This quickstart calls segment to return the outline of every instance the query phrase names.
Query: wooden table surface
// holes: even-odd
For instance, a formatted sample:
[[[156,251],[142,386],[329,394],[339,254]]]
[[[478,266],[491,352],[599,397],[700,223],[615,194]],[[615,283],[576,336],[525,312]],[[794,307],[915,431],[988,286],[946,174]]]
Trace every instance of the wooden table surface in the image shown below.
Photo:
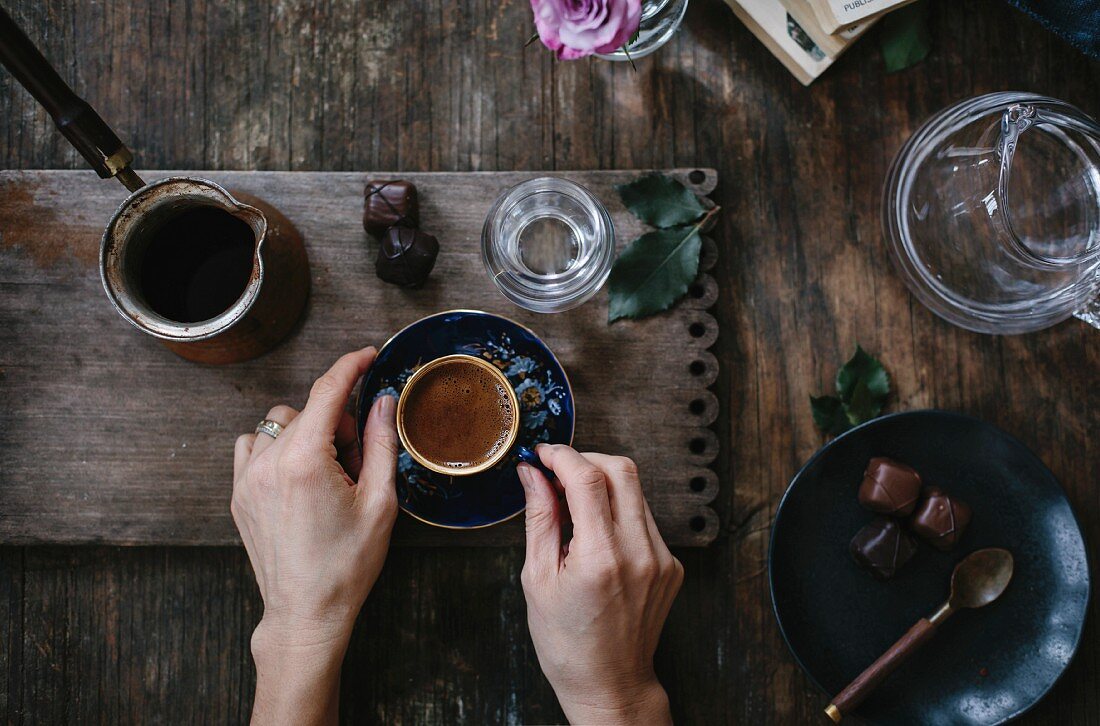
[[[145,168],[328,170],[503,170],[714,166],[719,171],[721,297],[715,309],[723,332],[713,349],[720,361],[720,539],[708,549],[679,551],[688,576],[664,634],[656,664],[679,722],[814,723],[825,700],[795,667],[771,615],[765,571],[769,523],[790,475],[825,441],[812,424],[806,396],[821,392],[857,342],[880,354],[896,380],[891,410],[938,407],[971,413],[999,425],[1031,446],[1062,482],[1093,544],[1100,542],[1099,333],[1075,322],[1021,338],[988,338],[951,328],[911,299],[890,266],[879,231],[880,186],[893,152],[926,116],[957,99],[1002,88],[1044,92],[1100,115],[1100,68],[1000,0],[933,4],[933,55],[916,68],[885,76],[874,30],[810,89],[798,85],[718,0],[694,0],[681,35],[637,68],[600,62],[556,63],[536,46],[521,50],[531,31],[529,3],[414,2],[109,2],[10,0],[5,5],[127,141]],[[244,551],[236,548],[8,547],[0,548],[0,713],[11,723],[107,722],[240,723],[248,718],[253,680],[248,637],[262,609]],[[549,722],[563,718],[529,642],[519,581],[522,548],[395,550],[365,608],[345,665],[342,700],[344,717],[356,723]],[[26,94],[0,73],[0,165],[6,168],[79,168],[81,162]],[[1096,597],[1082,647],[1064,679],[1023,723],[1096,724],[1100,707],[1100,638]],[[79,421],[57,437],[81,437]],[[59,340],[56,356],[76,355]]]

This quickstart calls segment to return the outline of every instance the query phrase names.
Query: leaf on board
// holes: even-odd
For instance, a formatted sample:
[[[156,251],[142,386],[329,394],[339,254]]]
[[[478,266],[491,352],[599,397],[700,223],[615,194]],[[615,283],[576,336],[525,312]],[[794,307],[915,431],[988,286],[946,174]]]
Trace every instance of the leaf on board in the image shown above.
[[[609,297],[609,322],[624,318],[644,317],[667,309],[687,292],[688,287],[698,274],[701,240],[697,227],[679,227],[653,231],[642,235],[625,248],[614,264],[608,280]]]
[[[695,193],[677,180],[662,174],[654,173],[616,187],[624,205],[636,216],[646,224],[663,229],[692,224],[699,220],[707,211]]]

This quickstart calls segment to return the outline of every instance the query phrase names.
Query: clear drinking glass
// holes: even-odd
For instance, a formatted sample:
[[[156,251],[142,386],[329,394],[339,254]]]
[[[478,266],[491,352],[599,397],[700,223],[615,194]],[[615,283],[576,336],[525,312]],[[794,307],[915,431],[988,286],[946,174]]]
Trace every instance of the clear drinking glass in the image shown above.
[[[482,253],[484,262],[492,280],[506,297],[517,305],[536,312],[560,312],[580,305],[592,297],[606,281],[614,259],[615,241],[613,222],[603,204],[584,187],[562,178],[544,177],[523,182],[508,190],[495,201],[485,221],[482,236]]]
[[[1076,108],[1061,101],[1028,93],[999,92],[968,99],[931,117],[900,150],[887,177],[883,200],[883,228],[895,262],[913,293],[929,308],[950,322],[973,331],[998,334],[1022,333],[1047,327],[1074,315],[1100,328],[1100,124]]]
[[[637,39],[626,46],[626,53],[622,49],[606,54],[596,54],[599,58],[615,61],[626,61],[643,57],[652,53],[667,43],[678,29],[687,10],[688,0],[642,0],[642,12]]]

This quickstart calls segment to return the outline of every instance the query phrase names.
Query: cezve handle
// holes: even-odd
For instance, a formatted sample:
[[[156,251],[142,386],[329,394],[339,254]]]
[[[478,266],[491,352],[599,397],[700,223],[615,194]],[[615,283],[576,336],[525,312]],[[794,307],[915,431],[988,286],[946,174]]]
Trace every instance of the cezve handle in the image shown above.
[[[61,132],[74,146],[101,178],[117,177],[132,191],[141,186],[141,180],[129,168],[133,158],[132,153],[88,103],[77,96],[4,9],[0,7],[0,61],[48,112]]]
[[[900,639],[834,698],[825,713],[835,722],[839,723],[844,715],[850,713],[917,649],[930,639],[936,631],[936,625],[926,618],[922,618],[903,635]]]

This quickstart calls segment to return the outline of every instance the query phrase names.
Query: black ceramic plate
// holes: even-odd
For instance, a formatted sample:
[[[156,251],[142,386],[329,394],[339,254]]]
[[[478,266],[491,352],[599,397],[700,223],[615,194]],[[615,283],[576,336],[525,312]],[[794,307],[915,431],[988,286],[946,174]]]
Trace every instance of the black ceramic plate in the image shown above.
[[[1015,576],[1001,599],[983,609],[958,612],[942,626],[936,637],[895,673],[855,713],[872,724],[1000,724],[1037,704],[1067,667],[1080,641],[1090,593],[1090,578],[1083,536],[1065,495],[1050,471],[1021,443],[991,425],[966,416],[934,410],[887,415],[850,431],[824,446],[795,477],[780,503],[773,529],[768,569],[773,605],[784,638],[802,669],[829,695],[836,694],[921,617],[929,615],[947,597],[952,567],[969,552],[986,547],[1005,547],[1015,555]],[[922,543],[916,556],[891,581],[879,582],[857,567],[847,551],[852,536],[874,516],[859,506],[856,495],[867,461],[873,456],[886,456],[914,466],[924,479],[972,505],[974,518],[954,552],[942,553]]]

